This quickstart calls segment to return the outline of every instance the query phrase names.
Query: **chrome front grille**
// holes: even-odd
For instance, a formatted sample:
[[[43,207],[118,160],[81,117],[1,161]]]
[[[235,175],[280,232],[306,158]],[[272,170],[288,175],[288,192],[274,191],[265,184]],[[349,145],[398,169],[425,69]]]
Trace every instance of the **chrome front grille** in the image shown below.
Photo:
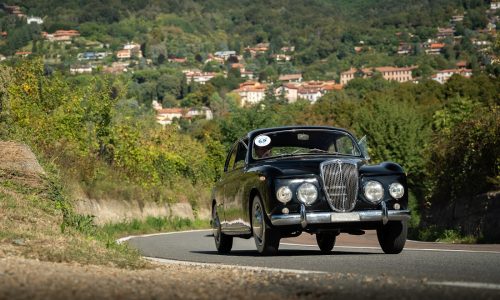
[[[358,170],[355,162],[343,161],[337,159],[337,160],[326,161],[321,164],[321,175],[323,182],[324,191],[328,202],[334,211],[345,212],[352,210],[356,203],[358,188]]]

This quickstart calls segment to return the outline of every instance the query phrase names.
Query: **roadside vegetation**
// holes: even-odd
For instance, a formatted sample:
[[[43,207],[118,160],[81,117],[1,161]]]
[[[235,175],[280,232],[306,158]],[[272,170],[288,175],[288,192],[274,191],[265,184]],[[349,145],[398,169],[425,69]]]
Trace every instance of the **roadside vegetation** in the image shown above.
[[[44,16],[43,25],[30,24],[2,10],[0,14],[0,31],[7,33],[0,40],[0,52],[9,57],[17,51],[32,51],[31,58],[12,57],[0,64],[0,140],[15,140],[28,144],[42,160],[49,162],[60,179],[59,183],[70,200],[75,189],[92,199],[140,200],[162,203],[189,202],[195,211],[209,204],[209,190],[221,174],[228,146],[247,131],[262,127],[303,124],[336,126],[352,130],[359,137],[367,135],[372,163],[389,160],[400,163],[408,173],[412,218],[410,231],[412,238],[427,240],[464,238],[487,242],[500,241],[500,235],[485,236],[480,227],[464,228],[450,222],[452,215],[435,213],[453,211],[455,206],[469,203],[473,207],[478,196],[500,190],[500,65],[489,58],[500,55],[500,41],[484,28],[495,25],[499,29],[498,11],[488,11],[488,1],[373,1],[238,1],[217,0],[203,1],[115,1],[112,8],[101,1],[12,1],[8,4],[18,4],[27,15]],[[246,70],[252,71],[260,82],[276,83],[279,75],[301,73],[305,80],[339,80],[339,73],[353,67],[418,66],[412,74],[419,84],[388,82],[378,74],[369,79],[354,78],[339,91],[328,92],[313,104],[302,100],[290,104],[274,93],[275,84],[270,84],[264,101],[255,106],[240,107],[239,96],[231,92],[245,80],[232,64],[238,62],[230,59],[221,63],[207,61],[213,52],[232,49],[243,57]],[[127,42],[139,43],[143,57],[130,62],[128,74],[103,75],[100,68],[113,62],[124,62],[112,54],[90,74],[69,76],[69,66],[82,63],[76,57],[86,51],[115,53]],[[164,107],[209,107],[215,115],[214,120],[181,119],[166,127],[157,125],[151,103],[154,99]],[[184,226],[183,221],[151,219],[101,227],[113,237],[127,232],[142,233]],[[472,79],[455,75],[442,85],[430,79],[436,70],[454,68],[463,60],[473,73]],[[454,27],[455,33],[441,40],[445,47],[436,55],[427,55],[421,45],[436,37],[438,28]],[[42,31],[51,33],[60,29],[77,29],[82,36],[65,44],[43,40]],[[188,83],[183,71],[196,68],[220,74],[204,84]],[[68,214],[65,227],[96,230],[92,218]],[[267,52],[254,56],[245,49],[260,43],[269,43]],[[279,62],[271,57],[290,47],[293,60]],[[410,47],[409,53],[399,56],[398,47],[403,44]],[[168,62],[176,58],[186,58],[184,63]],[[453,16],[463,16],[463,21],[451,22]],[[488,43],[487,50],[471,42]],[[194,222],[186,227],[202,226]]]

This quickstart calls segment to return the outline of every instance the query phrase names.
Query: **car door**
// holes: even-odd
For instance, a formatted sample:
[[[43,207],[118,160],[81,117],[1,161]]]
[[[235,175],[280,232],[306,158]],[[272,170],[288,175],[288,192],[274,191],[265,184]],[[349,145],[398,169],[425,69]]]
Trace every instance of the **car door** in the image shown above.
[[[216,191],[217,191],[215,196],[217,200],[217,210],[219,213],[219,217],[221,222],[221,226],[224,231],[228,227],[227,222],[225,215],[224,205],[228,198],[227,187],[229,180],[230,176],[229,172],[231,171],[234,164],[236,158],[237,144],[234,144],[228,154],[225,162],[224,171],[219,181],[216,185]]]
[[[246,159],[248,148],[244,141],[240,141],[235,149],[236,153],[233,164],[228,166],[228,169],[226,173],[226,176],[224,211],[224,215],[228,226],[226,231],[230,231],[236,234],[248,234],[251,226],[245,220],[245,209],[243,203],[244,192]]]

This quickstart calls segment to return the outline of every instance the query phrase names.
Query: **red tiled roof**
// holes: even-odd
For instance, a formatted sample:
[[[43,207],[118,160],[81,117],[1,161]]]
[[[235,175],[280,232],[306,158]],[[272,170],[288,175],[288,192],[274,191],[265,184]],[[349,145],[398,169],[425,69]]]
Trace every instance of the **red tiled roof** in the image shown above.
[[[439,49],[445,47],[445,44],[443,43],[431,43],[430,46],[431,49]]]
[[[351,74],[355,74],[357,71],[358,70],[354,68],[350,68],[350,69],[341,73],[342,74],[346,75]]]
[[[414,67],[403,67],[399,68],[399,67],[386,66],[384,67],[376,67],[375,70],[383,73],[386,72],[404,71],[411,71],[416,68]]]
[[[470,69],[445,69],[443,70],[438,70],[437,73],[468,73],[473,71]]]

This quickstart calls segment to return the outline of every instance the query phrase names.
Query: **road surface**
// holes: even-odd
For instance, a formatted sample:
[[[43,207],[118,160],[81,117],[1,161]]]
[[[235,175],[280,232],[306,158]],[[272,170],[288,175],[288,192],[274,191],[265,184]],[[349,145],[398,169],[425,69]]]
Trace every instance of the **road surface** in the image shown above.
[[[171,260],[237,266],[261,267],[275,269],[296,270],[303,273],[324,272],[338,274],[349,274],[365,276],[391,278],[395,280],[410,280],[436,286],[450,287],[461,289],[487,290],[500,297],[500,245],[459,245],[408,241],[404,251],[397,255],[383,254],[372,231],[362,236],[339,235],[332,255],[322,255],[315,244],[314,236],[304,234],[296,238],[282,239],[278,255],[270,257],[260,256],[256,251],[253,239],[248,240],[235,238],[232,252],[227,255],[219,255],[216,251],[211,231],[206,230],[133,237],[128,240],[129,245],[138,249],[143,256]]]

